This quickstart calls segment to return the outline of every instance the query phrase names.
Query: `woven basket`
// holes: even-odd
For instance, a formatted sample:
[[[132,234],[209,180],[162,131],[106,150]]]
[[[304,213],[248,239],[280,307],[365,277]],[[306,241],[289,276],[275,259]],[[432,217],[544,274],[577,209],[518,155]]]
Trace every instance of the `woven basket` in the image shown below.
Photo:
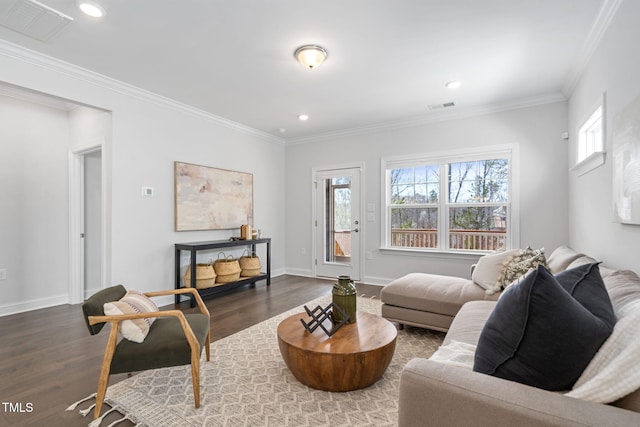
[[[212,263],[197,263],[196,266],[196,289],[203,289],[208,288],[214,286],[216,278],[216,274],[213,267]],[[191,287],[191,264],[187,268],[184,278],[185,283],[186,287]]]
[[[239,263],[241,270],[241,277],[252,277],[260,275],[261,264],[260,259],[257,255],[247,255],[239,258]]]
[[[231,282],[236,281],[240,278],[241,269],[238,260],[233,258],[232,256],[224,257],[224,253],[218,254],[218,259],[214,262],[213,267],[216,273],[216,283],[227,283]],[[221,254],[224,258],[219,258]]]

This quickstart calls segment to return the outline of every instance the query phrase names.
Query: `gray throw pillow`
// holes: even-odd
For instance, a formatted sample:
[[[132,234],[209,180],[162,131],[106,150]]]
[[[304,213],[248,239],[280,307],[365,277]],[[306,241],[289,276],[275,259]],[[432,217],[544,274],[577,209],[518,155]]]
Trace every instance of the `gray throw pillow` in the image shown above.
[[[582,265],[556,274],[555,277],[559,284],[582,305],[612,329],[617,321],[611,300],[599,271],[599,263],[592,263]]]
[[[613,328],[608,315],[598,308],[591,312],[592,304],[585,306],[564,289],[547,269],[541,265],[520,282],[505,291],[485,324],[480,336],[474,359],[474,371],[553,391],[569,390],[581,374],[605,340],[609,337]],[[586,276],[578,274],[574,276],[567,275],[562,278],[566,286],[579,289],[583,284],[570,285],[570,276],[582,283]],[[589,281],[595,280],[591,275],[599,274],[596,268],[588,271]],[[605,292],[597,297],[609,300]]]

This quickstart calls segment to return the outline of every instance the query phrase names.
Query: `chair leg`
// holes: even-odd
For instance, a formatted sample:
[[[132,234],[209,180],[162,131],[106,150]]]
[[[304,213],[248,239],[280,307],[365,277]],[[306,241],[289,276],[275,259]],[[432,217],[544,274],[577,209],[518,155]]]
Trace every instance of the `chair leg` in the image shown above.
[[[207,335],[205,342],[206,361],[210,361],[210,331]]]
[[[116,325],[112,325],[112,326],[104,356],[98,383],[98,387],[93,419],[99,419],[105,397],[109,379],[111,362],[114,354],[117,340],[118,329]]]
[[[192,371],[192,380],[194,396],[195,408],[200,408],[200,393],[199,380],[200,376],[199,367],[199,353],[196,358],[192,357],[191,369]]]

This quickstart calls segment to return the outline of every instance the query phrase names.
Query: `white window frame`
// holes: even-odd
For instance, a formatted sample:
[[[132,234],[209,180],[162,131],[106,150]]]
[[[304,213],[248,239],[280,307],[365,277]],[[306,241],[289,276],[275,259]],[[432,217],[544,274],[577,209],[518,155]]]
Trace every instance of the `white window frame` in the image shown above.
[[[508,183],[509,199],[506,203],[496,203],[501,206],[507,205],[507,226],[506,249],[519,248],[519,181],[518,146],[514,144],[501,145],[433,153],[426,153],[403,156],[390,156],[381,158],[381,198],[382,202],[381,225],[381,250],[395,252],[461,254],[481,254],[487,252],[481,251],[471,251],[453,250],[449,248],[448,234],[449,224],[449,207],[463,207],[463,204],[450,204],[447,195],[447,179],[440,179],[440,200],[438,204],[438,248],[419,248],[397,247],[391,246],[391,211],[390,170],[399,168],[432,165],[440,165],[441,169],[446,169],[446,164],[470,161],[477,161],[501,158],[506,158],[509,162],[509,179]],[[441,172],[441,177],[447,176]]]
[[[605,116],[604,95],[602,100],[581,123],[578,127],[577,132],[576,155],[576,165],[570,169],[576,172],[580,176],[604,164],[605,162]]]

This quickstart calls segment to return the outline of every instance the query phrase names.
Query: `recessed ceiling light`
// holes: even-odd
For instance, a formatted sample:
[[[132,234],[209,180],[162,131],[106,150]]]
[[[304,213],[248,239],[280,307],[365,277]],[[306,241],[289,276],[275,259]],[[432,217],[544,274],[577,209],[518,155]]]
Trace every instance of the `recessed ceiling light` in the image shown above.
[[[309,116],[306,114],[300,114],[299,116],[298,114],[298,119],[302,121],[305,121],[309,119]]]
[[[100,18],[106,15],[106,11],[101,5],[94,1],[88,0],[78,0],[77,2],[78,6],[82,12],[89,16],[96,18]]]
[[[446,83],[446,87],[450,89],[456,89],[460,87],[461,86],[461,82],[456,80],[454,80]]]

